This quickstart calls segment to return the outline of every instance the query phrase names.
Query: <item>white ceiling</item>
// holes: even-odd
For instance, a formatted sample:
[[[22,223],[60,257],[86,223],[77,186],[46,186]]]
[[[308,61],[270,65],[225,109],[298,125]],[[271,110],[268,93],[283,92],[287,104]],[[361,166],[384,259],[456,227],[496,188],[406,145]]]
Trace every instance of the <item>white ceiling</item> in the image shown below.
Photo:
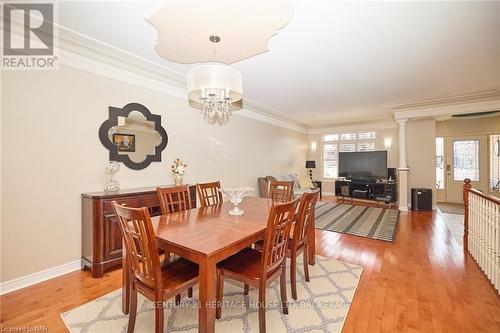
[[[235,68],[242,72],[245,98],[296,121],[311,126],[331,125],[350,122],[389,119],[391,106],[399,104],[447,97],[481,91],[500,89],[500,2],[350,2],[304,1],[294,3],[294,15],[289,24],[270,40],[270,51],[234,64]],[[185,72],[193,65],[183,65],[170,62],[157,55],[153,49],[156,36],[154,28],[145,20],[162,3],[145,1],[129,2],[86,2],[72,1],[59,4],[59,21],[62,25],[180,72]]]

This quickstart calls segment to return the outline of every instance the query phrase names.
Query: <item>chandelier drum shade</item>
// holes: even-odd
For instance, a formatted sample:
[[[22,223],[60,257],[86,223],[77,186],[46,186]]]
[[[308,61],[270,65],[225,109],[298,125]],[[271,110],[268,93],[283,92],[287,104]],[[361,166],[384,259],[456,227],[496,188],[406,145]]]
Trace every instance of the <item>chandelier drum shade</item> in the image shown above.
[[[211,124],[224,124],[228,122],[232,112],[242,108],[242,75],[229,65],[268,51],[268,40],[289,22],[293,13],[292,5],[287,1],[199,1],[194,7],[190,1],[168,1],[158,9],[147,19],[157,31],[157,39],[154,46],[155,51],[162,57],[171,61],[184,64],[201,63],[187,72],[187,93],[190,106],[202,110],[205,118]],[[214,61],[210,65],[207,61]]]
[[[242,77],[240,73],[232,67],[221,64],[205,64],[193,67],[187,72],[187,87],[188,97],[190,101],[200,105],[207,118],[213,122],[223,122],[228,120],[231,112],[241,107],[232,104],[242,99]]]

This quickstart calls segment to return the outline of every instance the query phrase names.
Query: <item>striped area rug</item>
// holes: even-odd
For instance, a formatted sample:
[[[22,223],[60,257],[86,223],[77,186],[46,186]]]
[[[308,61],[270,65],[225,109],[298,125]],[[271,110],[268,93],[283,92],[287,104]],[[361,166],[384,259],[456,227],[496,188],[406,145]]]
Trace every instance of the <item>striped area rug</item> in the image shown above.
[[[396,229],[399,218],[399,210],[382,208],[326,202],[318,202],[316,206],[316,228],[331,231],[350,234],[375,239],[393,242],[395,238]]]

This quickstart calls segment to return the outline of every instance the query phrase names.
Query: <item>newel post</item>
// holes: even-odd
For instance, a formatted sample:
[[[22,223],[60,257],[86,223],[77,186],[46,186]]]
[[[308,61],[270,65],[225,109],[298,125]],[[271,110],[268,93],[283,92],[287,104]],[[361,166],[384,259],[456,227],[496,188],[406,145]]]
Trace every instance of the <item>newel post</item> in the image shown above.
[[[464,213],[464,236],[463,243],[465,252],[466,251],[468,251],[468,236],[469,230],[468,223],[469,213],[468,215],[469,209],[469,191],[471,188],[471,180],[467,178],[467,179],[464,180],[463,191]]]

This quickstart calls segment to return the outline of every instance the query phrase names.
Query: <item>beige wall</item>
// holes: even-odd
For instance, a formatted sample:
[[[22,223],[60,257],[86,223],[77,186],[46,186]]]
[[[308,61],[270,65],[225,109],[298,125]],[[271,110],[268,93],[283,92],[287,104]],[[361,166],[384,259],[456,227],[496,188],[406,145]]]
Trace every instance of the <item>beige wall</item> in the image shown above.
[[[103,186],[103,165],[109,155],[98,139],[98,127],[108,116],[108,106],[122,106],[131,102],[143,103],[151,112],[162,116],[162,123],[169,135],[169,143],[162,155],[162,162],[150,165],[147,169],[136,171],[122,166],[117,176],[123,188],[127,188],[172,183],[169,165],[178,156],[189,165],[184,179],[190,183],[220,179],[225,186],[245,185],[257,188],[257,177],[282,172],[303,172],[307,149],[307,135],[234,114],[229,124],[222,126],[212,126],[205,123],[201,115],[188,107],[186,101],[85,72],[61,66],[58,71],[23,71],[2,73],[1,91],[2,121],[1,125],[2,173],[2,235],[1,244],[3,264],[1,282],[80,259],[81,255],[81,210],[80,193],[101,190]]]
[[[435,178],[435,148],[436,126],[435,120],[410,120],[407,124],[406,131],[407,163],[410,170],[408,173],[408,200],[411,200],[410,192],[412,188],[431,188],[433,191],[433,204],[436,205]]]
[[[453,119],[444,121],[440,121],[436,122],[436,136],[440,137],[457,136],[464,135],[485,134],[489,134],[500,133],[500,115],[495,117],[488,117],[465,119]]]
[[[369,129],[363,130],[357,129],[353,126],[352,130],[337,130],[333,129],[320,134],[309,135],[308,159],[315,160],[317,164],[317,168],[313,170],[313,175],[314,179],[323,180],[323,191],[329,193],[334,193],[334,180],[323,178],[323,144],[322,139],[324,134],[332,134],[350,132],[356,132],[369,131]],[[396,126],[395,128],[373,129],[376,133],[375,146],[375,150],[386,150],[388,151],[388,168],[397,168],[399,159],[398,146],[398,130]],[[386,138],[391,138],[391,146],[387,149],[383,143]],[[312,149],[312,144],[316,143],[316,150]]]

